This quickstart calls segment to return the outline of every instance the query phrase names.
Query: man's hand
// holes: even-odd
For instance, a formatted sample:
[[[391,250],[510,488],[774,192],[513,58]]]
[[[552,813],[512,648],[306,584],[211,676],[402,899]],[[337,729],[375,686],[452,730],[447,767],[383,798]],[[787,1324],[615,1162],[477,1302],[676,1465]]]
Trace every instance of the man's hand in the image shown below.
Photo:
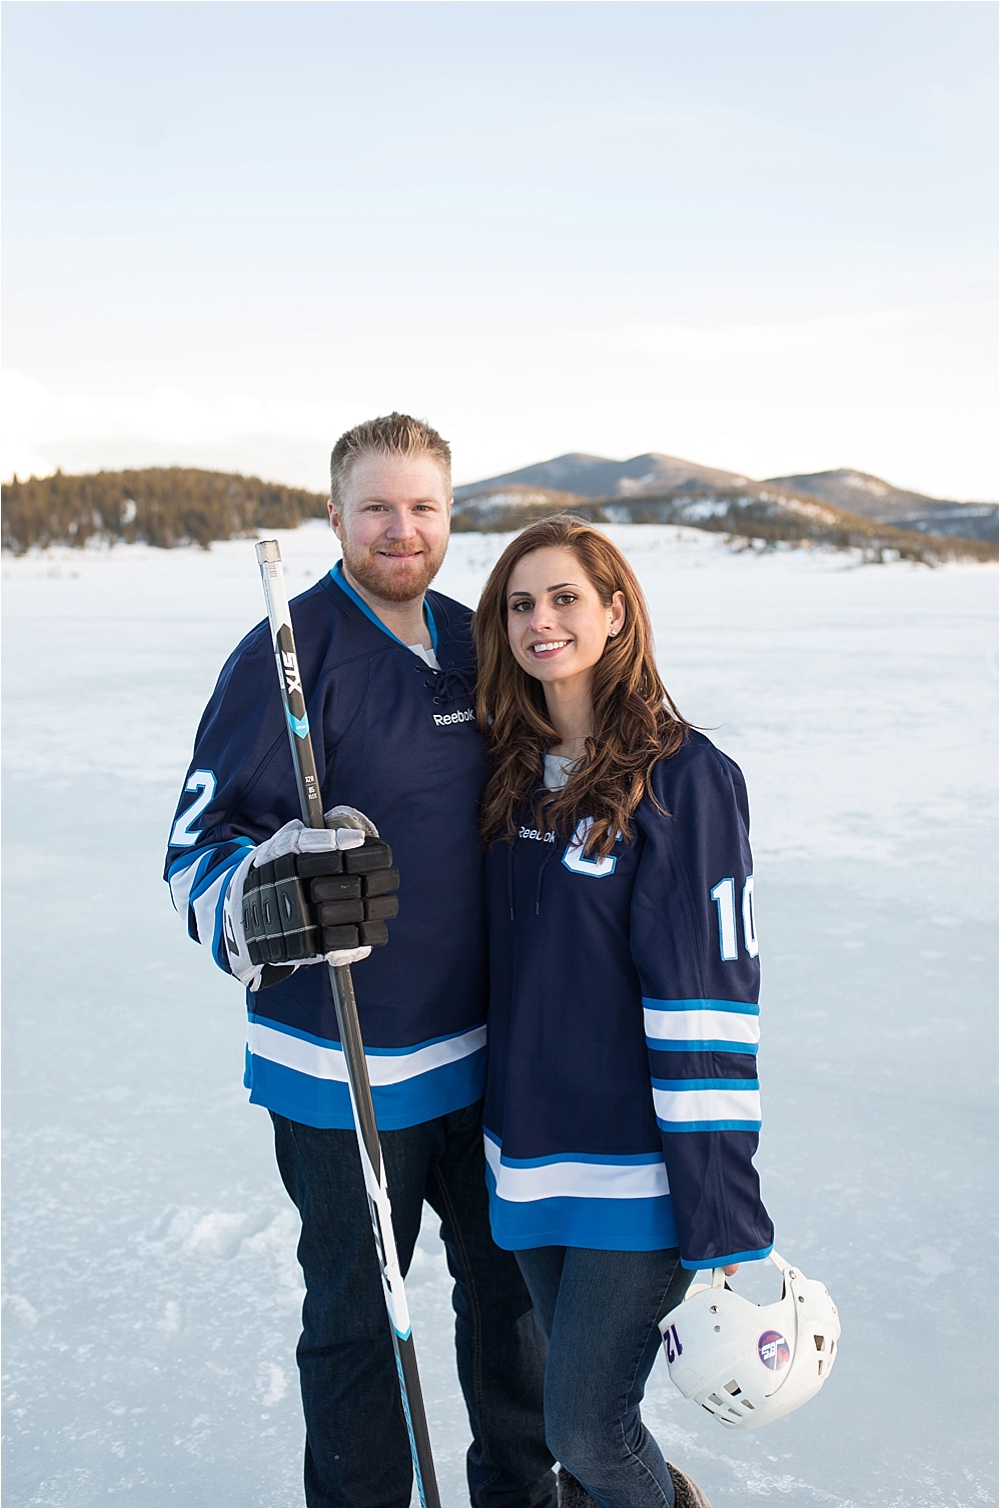
[[[296,819],[251,851],[233,875],[224,902],[225,936],[231,971],[253,992],[266,987],[301,967],[325,961],[337,966],[359,961],[388,940],[386,921],[398,913],[398,873],[391,866],[391,850],[379,840],[374,825],[355,809],[337,808],[327,815],[327,829],[309,829]]]
[[[323,829],[308,828],[298,819],[293,819],[270,838],[254,848],[253,866],[257,868],[291,854],[325,854],[335,850],[346,850],[363,845],[366,831],[360,821],[349,824],[343,821],[332,822]]]
[[[723,1270],[725,1276],[732,1276],[737,1272],[740,1265],[738,1264],[733,1264],[724,1267]]]
[[[374,838],[379,838],[378,829],[368,817],[357,809],[346,805],[339,805],[324,813],[325,829],[343,830],[349,832],[360,829],[364,835]],[[351,845],[342,843],[340,847],[350,847]]]

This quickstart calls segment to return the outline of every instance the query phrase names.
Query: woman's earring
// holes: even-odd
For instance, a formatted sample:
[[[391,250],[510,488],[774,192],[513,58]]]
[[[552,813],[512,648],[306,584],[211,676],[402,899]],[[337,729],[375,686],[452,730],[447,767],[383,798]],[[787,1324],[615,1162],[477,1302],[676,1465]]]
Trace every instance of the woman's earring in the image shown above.
[[[610,637],[615,637],[619,631],[613,627],[610,631]]]

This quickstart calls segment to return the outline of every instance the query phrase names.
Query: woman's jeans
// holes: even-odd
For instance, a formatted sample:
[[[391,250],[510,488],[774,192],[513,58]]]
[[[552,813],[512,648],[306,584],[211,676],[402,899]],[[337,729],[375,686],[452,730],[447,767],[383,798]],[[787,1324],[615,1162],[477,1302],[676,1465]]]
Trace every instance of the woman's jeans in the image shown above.
[[[598,1506],[626,1506],[630,1509],[675,1505],[673,1485],[661,1451],[641,1420],[639,1406],[661,1341],[657,1321],[682,1299],[694,1275],[680,1266],[678,1250],[613,1251],[551,1246],[516,1253],[549,1345],[545,1382],[545,1421],[547,1444],[558,1461],[582,1483]]]
[[[302,1334],[297,1353],[306,1426],[305,1497],[309,1506],[405,1506],[410,1504],[412,1469],[389,1327],[354,1130],[316,1129],[272,1113],[280,1175],[303,1220],[298,1253],[306,1283]],[[466,1459],[472,1506],[545,1506],[556,1502],[552,1458],[545,1444],[542,1406],[545,1342],[515,1258],[493,1244],[489,1224],[480,1103],[418,1125],[380,1134],[401,1270],[408,1271],[426,1199],[441,1219],[441,1233],[454,1286],[457,1362],[473,1437]],[[431,1351],[430,1339],[417,1335],[418,1357]]]

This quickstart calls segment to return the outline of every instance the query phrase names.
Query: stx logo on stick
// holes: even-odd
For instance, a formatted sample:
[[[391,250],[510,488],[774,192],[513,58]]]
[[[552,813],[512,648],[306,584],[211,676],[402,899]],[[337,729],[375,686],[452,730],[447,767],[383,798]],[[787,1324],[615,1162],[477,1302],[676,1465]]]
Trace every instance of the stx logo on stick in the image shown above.
[[[297,658],[294,651],[281,651],[281,657],[285,672],[286,689],[289,696],[296,692],[301,692],[301,682],[297,662]]]

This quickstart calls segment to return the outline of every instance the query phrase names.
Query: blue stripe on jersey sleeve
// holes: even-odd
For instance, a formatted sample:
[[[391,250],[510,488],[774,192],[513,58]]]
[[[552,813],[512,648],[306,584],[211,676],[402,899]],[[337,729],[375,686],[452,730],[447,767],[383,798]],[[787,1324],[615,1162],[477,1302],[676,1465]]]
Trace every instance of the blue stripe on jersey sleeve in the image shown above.
[[[756,1079],[741,1078],[725,1079],[720,1078],[659,1080],[654,1078],[651,1083],[655,1115],[661,1131],[671,1134],[699,1131],[758,1130],[760,1125],[760,1107],[759,1084]]]
[[[213,850],[204,851],[189,851],[183,854],[169,866],[167,873],[168,882],[172,880],[186,869],[192,866],[201,864]]]
[[[699,1052],[724,1053],[735,1053],[754,1056],[758,1051],[758,1045],[754,1043],[746,1043],[717,1039],[660,1039],[647,1037],[646,1042],[649,1049],[656,1052],[691,1053]]]
[[[230,873],[238,868],[241,861],[238,857],[235,862],[221,874],[216,905],[212,951],[218,965],[226,972],[232,974],[229,962],[229,955],[224,936],[224,907]]]
[[[233,874],[245,860],[252,845],[247,840],[236,843],[228,843],[208,852],[194,873],[198,880],[191,888],[187,898],[186,911],[189,936],[209,949],[220,968],[231,974],[223,929],[223,911],[226,892]],[[186,890],[187,871],[180,878],[180,886]],[[218,858],[222,850],[229,851],[224,859]],[[207,868],[200,874],[202,864]]]
[[[666,1051],[650,1048],[648,1054],[651,1079],[654,1084],[678,1083],[685,1080],[692,1088],[695,1081],[702,1082],[741,1081],[741,1087],[748,1087],[757,1074],[756,1055],[737,1048],[733,1050]]]
[[[661,1079],[653,1078],[652,1082],[654,1089],[677,1091],[718,1090],[743,1090],[754,1091],[760,1088],[758,1080],[749,1078],[724,1079],[720,1078],[688,1079]]]
[[[657,1117],[657,1124],[663,1132],[672,1133],[737,1131],[760,1132],[761,1120],[737,1120],[733,1119],[674,1121],[667,1122]]]
[[[759,1007],[756,1003],[728,1000],[703,998],[683,999],[670,999],[666,1000],[643,997],[642,1002],[644,1009],[667,1012],[684,1012],[697,1010],[726,1012],[738,1015],[759,1015]]]
[[[702,1271],[742,1263],[766,1259],[772,1251],[773,1243],[766,1247],[727,1254],[698,1261],[681,1258],[681,1266],[687,1271]]]
[[[691,1000],[656,1000],[644,997],[644,1021],[647,1046],[653,1053],[704,1053],[713,1051],[751,1056],[756,1053],[759,1039],[759,1009],[754,1003],[713,999]]]
[[[223,845],[206,856],[206,869],[196,874],[190,893],[190,902],[194,902],[206,891],[221,874],[231,874],[245,858],[247,848],[254,847],[249,839],[234,845]]]
[[[186,916],[189,934],[195,941],[206,942],[199,934],[196,903],[222,874],[231,872],[242,860],[253,845],[249,838],[241,837],[183,855],[168,868],[167,879],[174,908]]]
[[[167,873],[167,880],[172,903],[176,911],[187,915],[190,902],[190,894],[192,887],[209,862],[214,849],[186,854],[172,864]],[[191,936],[197,940],[196,932],[191,932]],[[191,929],[191,919],[189,915],[189,932]]]

